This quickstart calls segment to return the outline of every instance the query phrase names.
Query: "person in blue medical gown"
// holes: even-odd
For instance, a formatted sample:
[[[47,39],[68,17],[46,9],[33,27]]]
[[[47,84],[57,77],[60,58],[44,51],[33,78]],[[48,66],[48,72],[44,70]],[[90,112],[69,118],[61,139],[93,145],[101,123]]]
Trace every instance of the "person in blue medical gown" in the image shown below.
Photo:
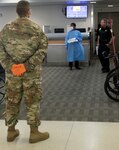
[[[82,45],[82,36],[80,32],[81,31],[76,30],[76,25],[75,23],[71,23],[70,26],[71,28],[69,32],[67,32],[65,39],[65,43],[67,51],[67,60],[69,63],[70,70],[72,70],[73,66],[74,63],[76,69],[81,69],[79,66],[79,61],[84,60],[84,49]]]

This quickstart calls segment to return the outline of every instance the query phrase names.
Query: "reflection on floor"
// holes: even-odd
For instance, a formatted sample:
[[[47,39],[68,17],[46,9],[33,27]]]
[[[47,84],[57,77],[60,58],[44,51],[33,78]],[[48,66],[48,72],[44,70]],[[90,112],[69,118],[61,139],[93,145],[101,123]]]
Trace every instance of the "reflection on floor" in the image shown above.
[[[26,123],[26,121],[19,121],[17,127],[20,131],[20,135],[15,141],[10,143],[6,142],[6,133],[7,129],[4,125],[4,121],[0,119],[0,149],[7,150],[119,150],[119,123],[109,123],[91,122],[87,122],[59,121],[42,121],[41,127],[38,128],[42,130],[40,131],[47,131],[50,133],[50,137],[48,140],[44,141],[34,144],[29,144],[28,141],[29,133],[29,129]]]

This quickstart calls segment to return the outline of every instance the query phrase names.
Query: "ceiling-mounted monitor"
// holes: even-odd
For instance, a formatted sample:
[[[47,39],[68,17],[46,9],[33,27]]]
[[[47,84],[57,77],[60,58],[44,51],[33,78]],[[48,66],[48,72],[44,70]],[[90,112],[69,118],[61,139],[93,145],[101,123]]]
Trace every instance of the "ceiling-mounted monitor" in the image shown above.
[[[80,5],[78,6],[67,6],[66,9],[66,17],[69,18],[87,18],[88,16],[88,6],[86,5]]]

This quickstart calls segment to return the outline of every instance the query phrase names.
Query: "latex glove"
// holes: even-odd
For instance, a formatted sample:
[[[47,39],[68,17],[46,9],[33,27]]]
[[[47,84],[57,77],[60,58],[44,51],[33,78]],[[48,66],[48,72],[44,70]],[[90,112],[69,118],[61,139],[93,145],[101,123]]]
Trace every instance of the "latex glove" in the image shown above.
[[[11,70],[13,74],[13,75],[17,76],[21,76],[22,74],[26,72],[26,68],[25,68],[24,64],[13,64]]]

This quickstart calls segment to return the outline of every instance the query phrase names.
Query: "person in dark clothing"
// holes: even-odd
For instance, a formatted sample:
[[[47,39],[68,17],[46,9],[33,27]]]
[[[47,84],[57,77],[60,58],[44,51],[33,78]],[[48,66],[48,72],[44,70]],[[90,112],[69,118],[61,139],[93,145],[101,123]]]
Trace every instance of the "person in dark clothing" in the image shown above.
[[[106,19],[102,19],[100,25],[101,23],[101,28],[99,29],[98,38],[97,44],[98,46],[98,56],[102,66],[102,72],[105,73],[109,72],[110,70],[110,66],[109,59],[108,57],[106,59],[106,55],[107,57],[108,55],[110,50],[109,45],[110,47],[111,41],[111,33],[110,29],[107,25]]]

